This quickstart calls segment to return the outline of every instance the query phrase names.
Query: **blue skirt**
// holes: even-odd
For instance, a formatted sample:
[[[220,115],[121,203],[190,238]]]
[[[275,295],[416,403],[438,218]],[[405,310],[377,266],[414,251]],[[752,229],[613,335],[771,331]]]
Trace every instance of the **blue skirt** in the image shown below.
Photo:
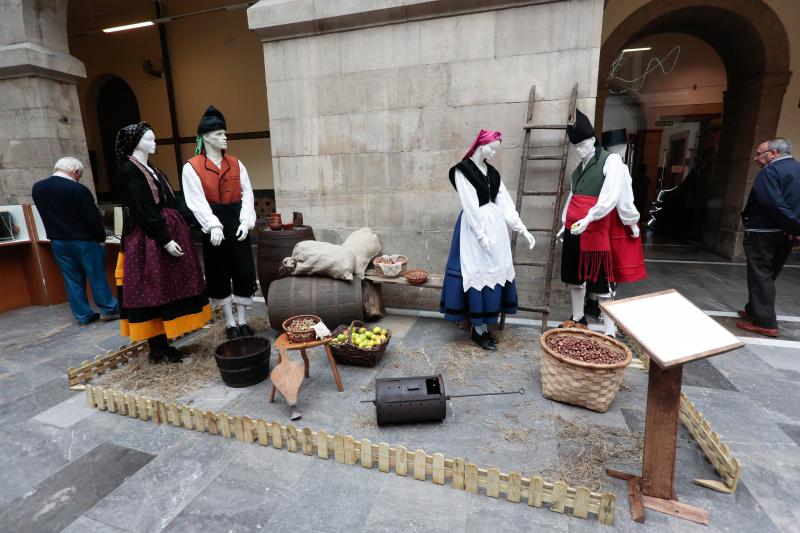
[[[462,215],[458,216],[451,243],[451,249],[448,257],[440,303],[440,312],[445,315],[446,320],[458,322],[468,318],[473,326],[479,326],[483,324],[496,324],[500,313],[513,314],[517,312],[517,291],[515,281],[507,282],[503,285],[497,284],[493,288],[485,287],[481,290],[470,288],[464,293],[460,262],[460,231]]]

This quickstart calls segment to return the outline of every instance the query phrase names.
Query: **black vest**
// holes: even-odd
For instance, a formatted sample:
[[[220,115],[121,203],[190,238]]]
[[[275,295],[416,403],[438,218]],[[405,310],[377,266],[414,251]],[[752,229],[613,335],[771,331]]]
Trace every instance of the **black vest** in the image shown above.
[[[487,174],[485,177],[471,159],[464,159],[449,170],[449,178],[452,185],[457,189],[455,182],[455,170],[460,170],[471,185],[475,188],[480,207],[490,202],[494,202],[498,193],[500,184],[500,176],[497,170],[491,165],[487,163]]]

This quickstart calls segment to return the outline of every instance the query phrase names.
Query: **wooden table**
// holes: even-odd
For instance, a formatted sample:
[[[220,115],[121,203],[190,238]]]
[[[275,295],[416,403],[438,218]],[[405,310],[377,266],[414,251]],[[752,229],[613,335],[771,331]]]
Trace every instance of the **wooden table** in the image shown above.
[[[304,374],[305,378],[310,378],[309,369],[310,365],[306,350],[318,346],[324,346],[328,361],[332,371],[337,387],[340,392],[344,391],[337,365],[329,345],[332,339],[331,337],[300,343],[294,343],[290,341],[286,333],[282,333],[275,342],[274,345],[278,353],[278,365],[285,361],[289,361],[288,352],[294,350],[300,351],[301,356],[304,362]],[[292,392],[286,391],[280,391],[287,399],[292,406],[296,400],[297,390]],[[273,382],[269,400],[271,404],[274,400],[277,389],[274,380]],[[299,390],[299,383],[297,387]]]
[[[677,501],[674,482],[683,364],[742,347],[743,343],[677,292],[671,289],[640,296],[600,304],[602,310],[610,316],[618,326],[637,341],[650,357],[642,475],[638,475],[607,469],[608,476],[627,481],[631,516],[634,521],[644,523],[644,507],[707,525],[709,521],[709,513],[704,509]]]

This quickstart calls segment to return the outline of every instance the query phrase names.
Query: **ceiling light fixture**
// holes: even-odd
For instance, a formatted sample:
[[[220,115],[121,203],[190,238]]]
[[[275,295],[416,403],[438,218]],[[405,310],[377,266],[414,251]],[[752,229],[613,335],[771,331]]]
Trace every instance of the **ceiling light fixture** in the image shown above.
[[[119,26],[108,28],[103,29],[102,32],[107,33],[111,33],[133,29],[155,25],[153,21],[145,21],[136,23]]]
[[[639,52],[644,51],[648,51],[652,49],[652,47],[648,46],[646,47],[630,48],[622,50],[622,53]]]

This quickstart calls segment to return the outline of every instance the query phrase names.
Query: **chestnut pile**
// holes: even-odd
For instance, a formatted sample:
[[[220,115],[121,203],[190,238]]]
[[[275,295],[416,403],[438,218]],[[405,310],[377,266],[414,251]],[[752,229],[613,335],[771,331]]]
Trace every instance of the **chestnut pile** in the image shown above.
[[[577,361],[595,364],[604,364],[611,365],[625,361],[626,355],[624,352],[607,348],[600,343],[591,339],[578,337],[570,335],[550,335],[545,342],[549,348],[563,357]]]

